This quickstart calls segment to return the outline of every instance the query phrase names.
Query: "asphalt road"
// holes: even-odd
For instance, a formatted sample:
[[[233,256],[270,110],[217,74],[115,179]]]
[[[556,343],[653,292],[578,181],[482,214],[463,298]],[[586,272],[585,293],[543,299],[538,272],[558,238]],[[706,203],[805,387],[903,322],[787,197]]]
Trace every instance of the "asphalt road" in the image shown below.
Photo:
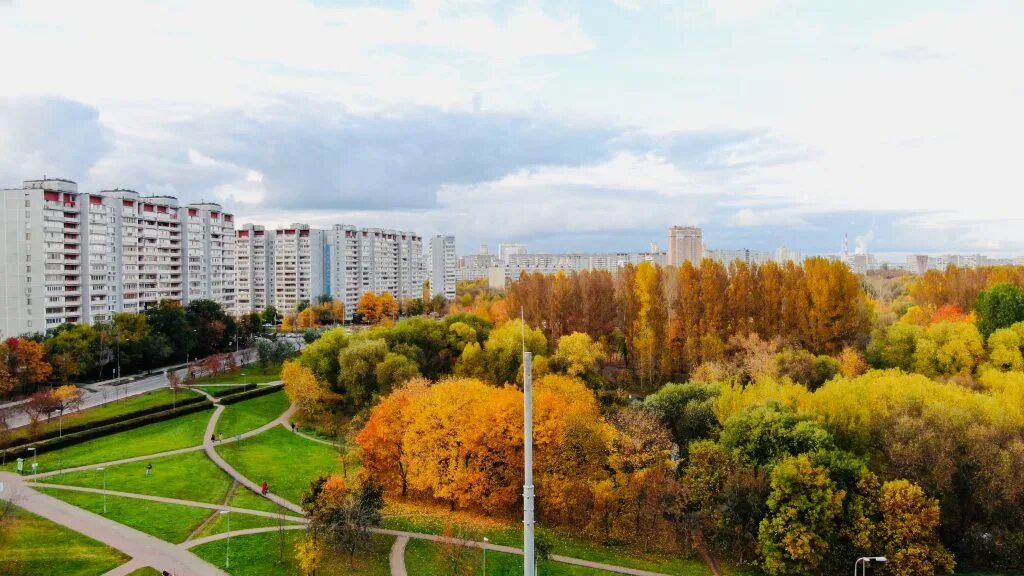
[[[121,381],[112,380],[80,386],[84,393],[81,409],[90,408],[128,397],[167,387],[168,383],[164,370],[172,369],[184,379],[185,369],[182,363],[160,369],[152,375],[138,379],[131,380],[127,377]],[[13,414],[8,416],[7,425],[11,428],[15,428],[29,424],[29,417],[22,412],[15,410]],[[244,351],[237,352],[239,360]]]

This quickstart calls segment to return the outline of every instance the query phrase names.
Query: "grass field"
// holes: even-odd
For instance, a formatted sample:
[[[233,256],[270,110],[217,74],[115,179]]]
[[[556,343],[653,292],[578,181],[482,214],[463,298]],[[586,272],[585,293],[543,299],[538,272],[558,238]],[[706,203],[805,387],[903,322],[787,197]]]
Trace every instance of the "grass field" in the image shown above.
[[[63,425],[65,429],[73,425],[86,424],[141,410],[164,406],[170,408],[173,403],[172,392],[168,389],[162,389],[133,396],[77,412],[66,413],[63,418]],[[39,433],[56,432],[60,424],[57,417],[40,425]],[[27,425],[11,431],[11,439],[27,438],[30,434]],[[196,392],[185,390],[180,390],[177,396],[178,401],[197,396]]]
[[[161,576],[160,572],[150,567],[143,567],[128,574],[127,576]]]
[[[180,543],[209,515],[210,510],[202,508],[148,501],[123,497],[107,496],[107,514],[103,514],[102,494],[75,492],[53,489],[40,489],[44,493],[112,520],[152,535],[171,543]]]
[[[44,574],[52,576],[92,576],[104,573],[128,561],[126,555],[99,542],[21,509],[13,508],[13,521],[0,536],[0,572],[6,576],[35,576]]]
[[[55,451],[42,454],[38,457],[39,473],[47,471],[145,455],[182,448],[201,445],[203,434],[211,413],[209,409],[96,439]],[[4,468],[9,471],[15,471],[15,464],[9,461]],[[26,472],[30,468],[26,464]]]
[[[443,509],[416,504],[390,503],[385,511],[384,526],[388,528],[434,534],[442,533],[447,525],[456,525],[465,530],[464,538],[478,540],[486,536],[492,543],[518,547],[522,546],[522,529],[515,524],[462,512],[452,514]],[[682,576],[710,576],[710,572],[700,560],[655,554],[648,554],[623,546],[603,546],[584,536],[538,527],[538,534],[546,537],[555,545],[551,553],[642,570],[647,570]],[[728,575],[741,573],[727,570]]]
[[[257,365],[250,365],[243,368],[213,376],[205,376],[201,378],[197,378],[194,383],[197,387],[206,384],[240,384],[265,383],[280,380],[281,369],[281,365],[273,365],[266,368],[261,368]]]
[[[286,531],[282,560],[282,548],[279,534],[275,532],[230,538],[230,573],[234,576],[301,576],[295,557],[295,543],[304,537],[303,531]],[[318,576],[386,576],[390,574],[388,560],[390,547],[394,539],[374,536],[373,549],[357,556],[353,569],[349,570],[346,558],[327,558],[316,572]],[[191,550],[203,559],[224,569],[227,540],[221,540],[195,547]]]
[[[222,435],[226,438],[258,428],[280,416],[289,407],[289,402],[283,390],[269,394],[227,405],[216,426],[216,433]]]
[[[106,487],[110,490],[221,504],[231,484],[231,478],[222,471],[200,451],[106,467]],[[95,488],[103,487],[103,472],[88,470],[53,476],[43,479],[45,483],[62,484]],[[146,477],[145,472],[147,464],[152,464],[152,476]]]
[[[201,531],[196,537],[199,538],[228,531],[228,524],[230,516],[230,530],[234,531],[251,528],[276,527],[280,525],[279,519],[251,515],[238,513],[230,513],[227,515],[218,514],[216,518]],[[285,521],[284,525],[291,525],[296,523],[289,521]],[[289,511],[285,511],[286,514],[295,515]]]
[[[483,552],[477,549],[465,548],[454,548],[427,541],[413,539],[407,544],[405,558],[406,566],[409,576],[447,576],[457,572],[467,574],[483,574],[487,576],[512,576],[523,572],[523,557],[519,555],[487,551],[486,556],[486,574],[483,570]],[[538,565],[538,573],[547,576],[610,576],[615,573],[542,560]]]
[[[229,502],[229,506],[271,512],[283,512],[290,515],[294,515],[294,512],[281,507],[270,500],[251,491],[239,485]]]
[[[267,480],[270,491],[294,503],[299,502],[310,481],[318,475],[338,471],[337,454],[332,447],[310,441],[280,427],[277,427],[237,443],[222,445],[217,448],[219,454],[242,474],[257,484]]]

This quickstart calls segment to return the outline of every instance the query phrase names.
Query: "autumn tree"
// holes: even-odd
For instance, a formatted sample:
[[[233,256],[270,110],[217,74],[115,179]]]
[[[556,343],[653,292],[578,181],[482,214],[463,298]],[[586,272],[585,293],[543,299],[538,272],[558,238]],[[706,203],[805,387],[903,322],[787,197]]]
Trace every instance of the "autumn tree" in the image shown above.
[[[4,365],[4,369],[0,370],[0,392],[16,389],[23,392],[45,381],[52,374],[52,368],[44,359],[44,349],[42,345],[32,340],[11,337],[5,340],[0,347],[0,360]]]
[[[835,520],[840,516],[845,493],[834,484],[827,469],[813,464],[807,454],[785,458],[771,472],[771,492],[767,500],[768,514],[761,523],[758,536],[760,552],[763,558],[763,567],[769,575],[800,575],[822,573],[822,565],[830,550],[830,541],[836,530]]]
[[[579,332],[575,332],[558,338],[556,350],[553,360],[570,376],[579,377],[590,380],[596,377],[599,363],[604,360],[604,353],[600,344],[594,342],[588,334]]]
[[[320,476],[311,482],[309,490],[303,495],[302,506],[308,520],[307,529],[308,538],[314,543],[311,550],[304,548],[305,555],[315,558],[322,554],[319,550],[346,554],[349,571],[354,569],[353,561],[356,553],[370,548],[372,540],[372,530],[382,523],[383,489],[368,478],[355,488],[350,488],[341,475]],[[311,566],[316,566],[317,561],[307,561]]]
[[[367,291],[362,294],[357,304],[356,312],[364,323],[371,324],[375,324],[381,321],[385,317],[382,299],[372,292]]]
[[[719,427],[714,408],[721,390],[720,385],[713,383],[690,382],[682,384],[668,383],[644,400],[645,407],[654,413],[670,431],[675,442],[684,453],[691,442],[710,437]]]
[[[939,541],[937,530],[940,522],[940,510],[937,500],[927,497],[921,487],[906,480],[896,480],[884,483],[880,497],[880,513],[882,518],[877,528],[877,537],[887,559],[887,570],[895,576],[931,576],[950,573],[955,565],[953,556]]]
[[[398,302],[392,294],[384,291],[379,297],[380,317],[382,319],[387,319],[396,320],[399,312],[399,306]]]
[[[71,410],[77,410],[81,405],[84,399],[84,392],[76,386],[70,385],[63,385],[48,393],[51,398],[51,402],[52,410],[58,412],[59,422],[59,434],[62,434],[62,419],[65,412]]]

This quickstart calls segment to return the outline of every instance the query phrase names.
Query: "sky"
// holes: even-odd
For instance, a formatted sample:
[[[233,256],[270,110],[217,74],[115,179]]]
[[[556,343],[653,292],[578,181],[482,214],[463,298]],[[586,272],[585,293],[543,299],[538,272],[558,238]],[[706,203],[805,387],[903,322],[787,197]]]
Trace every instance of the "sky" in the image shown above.
[[[1021,183],[1021,135],[1024,131],[1024,1],[587,0],[503,2],[485,0],[149,1],[0,0],[0,188],[45,175],[76,180],[83,192],[119,187],[191,201],[216,200],[243,222],[276,226],[297,222],[326,227],[336,223],[412,230],[424,235],[455,234],[459,253],[475,253],[480,243],[525,242],[533,252],[647,250],[652,242],[663,248],[670,225],[700,225],[708,248],[772,250],[782,245],[806,253],[837,253],[848,234],[850,247],[895,257],[905,253],[981,252],[999,256],[1024,255],[1024,187]]]

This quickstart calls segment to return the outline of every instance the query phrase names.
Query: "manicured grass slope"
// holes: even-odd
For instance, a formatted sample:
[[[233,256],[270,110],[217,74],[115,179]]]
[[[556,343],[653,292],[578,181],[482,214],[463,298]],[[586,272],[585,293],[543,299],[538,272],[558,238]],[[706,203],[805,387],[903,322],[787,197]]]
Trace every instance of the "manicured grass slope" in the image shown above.
[[[653,554],[646,554],[626,546],[603,546],[584,536],[538,527],[538,533],[548,538],[554,545],[553,554],[561,555],[637,569],[682,576],[710,576],[710,572],[700,560]],[[522,530],[517,526],[490,519],[479,519],[466,514],[452,516],[438,509],[404,504],[391,504],[385,514],[384,527],[415,532],[439,534],[444,531],[446,523],[453,522],[467,530],[464,537],[474,539],[482,539],[485,535],[492,543],[518,547],[522,547]],[[726,574],[737,575],[742,572],[726,570]]]
[[[106,486],[108,490],[143,494],[220,504],[223,500],[231,483],[230,477],[222,471],[200,451],[106,467]],[[96,488],[102,488],[104,473],[96,470],[88,470],[44,478],[43,483],[61,484]],[[146,477],[145,472],[148,464],[152,465],[152,476]]]
[[[182,542],[210,513],[208,509],[140,500],[131,498],[107,496],[107,518],[175,544]],[[44,493],[97,514],[103,515],[103,502],[101,494],[75,492],[53,489],[40,489]]]
[[[276,427],[256,436],[235,443],[218,446],[217,452],[242,474],[257,484],[267,480],[270,491],[294,503],[299,502],[310,481],[320,474],[325,474],[339,470],[337,455],[332,447],[310,441],[280,427]]]
[[[39,575],[60,576],[92,576],[104,573],[128,561],[128,556],[99,542],[21,509],[13,508],[13,523],[8,526],[0,541],[0,573],[9,576],[35,576]]]
[[[73,446],[39,455],[39,472],[43,472],[72,467],[145,455],[194,446],[201,445],[204,431],[211,414],[211,410],[203,410],[191,414],[92,440]],[[9,461],[5,469],[14,472],[15,464]],[[25,471],[29,470],[28,463]]]
[[[485,574],[485,576],[510,576],[523,573],[523,558],[519,555],[488,551],[486,555],[486,573],[483,572],[483,554],[481,550],[466,548],[461,550],[446,548],[433,542],[413,539],[407,544],[405,557],[408,576],[447,576],[453,573],[454,562],[467,574]],[[553,576],[610,576],[615,573],[542,560],[538,565],[538,573]]]
[[[198,386],[206,384],[239,384],[262,383],[270,382],[280,380],[281,369],[281,365],[276,365],[270,366],[264,369],[256,365],[252,365],[229,372],[227,372],[214,376],[206,376],[196,379],[194,384]]]
[[[305,536],[303,531],[286,531],[282,563],[280,534],[274,532],[230,538],[230,573],[234,576],[302,576],[295,558],[295,544]],[[390,547],[394,539],[384,537],[374,537],[373,550],[357,555],[353,569],[349,570],[346,558],[327,558],[317,570],[317,576],[386,576],[390,574],[388,560]],[[225,563],[226,539],[198,546],[192,549],[195,554],[223,569]]]
[[[289,402],[283,391],[279,391],[226,406],[218,421],[216,428],[216,433],[226,438],[258,428],[280,416],[289,407]]]

